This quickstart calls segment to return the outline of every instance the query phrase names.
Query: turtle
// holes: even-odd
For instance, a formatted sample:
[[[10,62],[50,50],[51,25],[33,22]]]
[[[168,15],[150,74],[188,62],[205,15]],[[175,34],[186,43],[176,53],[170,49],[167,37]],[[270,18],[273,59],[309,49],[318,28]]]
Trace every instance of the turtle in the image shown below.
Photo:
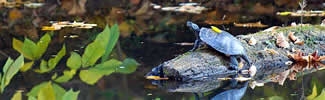
[[[250,67],[251,65],[251,63],[246,53],[245,48],[244,48],[239,40],[229,33],[223,30],[221,30],[213,26],[212,25],[212,29],[210,28],[203,27],[201,28],[196,24],[190,21],[187,21],[187,27],[188,27],[193,31],[194,31],[196,38],[194,45],[194,47],[189,51],[194,51],[200,47],[201,45],[206,44],[208,45],[217,51],[218,51],[228,56],[230,56],[230,69],[233,70],[238,70],[238,66],[237,57],[240,57],[245,60]]]

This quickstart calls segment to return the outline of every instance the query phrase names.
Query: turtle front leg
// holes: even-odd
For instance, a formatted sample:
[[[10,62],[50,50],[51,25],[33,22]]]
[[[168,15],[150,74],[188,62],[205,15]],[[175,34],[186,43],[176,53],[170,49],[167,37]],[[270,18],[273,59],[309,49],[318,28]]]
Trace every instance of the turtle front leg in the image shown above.
[[[231,55],[230,58],[230,69],[233,70],[238,70],[238,62],[236,58],[236,55]]]
[[[251,63],[247,55],[245,54],[241,55],[241,56],[245,61],[246,62],[248,63],[248,67],[251,67]]]
[[[195,42],[193,48],[189,51],[194,51],[201,46],[202,43],[200,42],[203,42],[199,39],[195,40]]]

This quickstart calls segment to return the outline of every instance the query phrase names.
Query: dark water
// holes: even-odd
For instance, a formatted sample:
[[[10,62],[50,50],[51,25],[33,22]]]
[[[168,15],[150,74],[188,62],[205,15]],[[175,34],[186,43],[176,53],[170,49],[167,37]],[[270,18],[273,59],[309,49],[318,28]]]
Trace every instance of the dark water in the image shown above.
[[[31,23],[39,17],[41,21],[36,25],[48,25],[50,20],[74,20],[94,22],[101,26],[105,22],[109,23],[113,20],[120,23],[126,21],[137,23],[139,30],[131,31],[128,35],[120,37],[117,48],[114,52],[116,52],[116,58],[122,58],[126,56],[135,59],[141,64],[134,73],[126,75],[117,73],[104,77],[93,86],[84,83],[77,77],[66,83],[60,84],[65,88],[73,88],[81,91],[79,95],[79,100],[154,100],[191,100],[195,99],[195,93],[180,93],[168,92],[151,84],[151,81],[145,79],[144,75],[154,67],[191,49],[192,46],[181,46],[174,43],[193,42],[195,39],[194,34],[189,31],[185,25],[185,21],[190,20],[197,22],[202,26],[209,26],[209,24],[204,23],[205,19],[221,20],[223,15],[227,15],[226,19],[235,22],[255,22],[260,21],[264,24],[271,26],[277,25],[282,26],[288,25],[292,22],[300,22],[300,17],[283,17],[274,15],[278,11],[294,11],[300,8],[296,0],[284,0],[282,3],[278,0],[273,1],[269,0],[261,1],[221,0],[199,1],[202,5],[211,8],[201,14],[192,14],[173,12],[165,12],[157,10],[151,10],[142,15],[137,15],[131,12],[138,11],[146,0],[139,0],[141,3],[128,3],[138,0],[123,0],[119,1],[111,0],[105,1],[93,0],[86,3],[87,12],[82,14],[72,15],[67,14],[66,10],[55,2],[47,1],[47,6],[37,9],[30,9],[18,7],[23,16],[15,21],[10,21],[9,16],[9,11],[14,8],[0,8],[1,15],[0,32],[1,37],[0,42],[1,56],[1,65],[4,65],[7,56],[14,57],[20,55],[11,48],[11,38],[33,37],[33,34],[24,34],[29,28],[35,28],[36,34],[44,34],[45,32],[40,30],[40,28]],[[318,95],[324,87],[325,81],[323,80],[325,75],[325,71],[318,71],[300,77],[295,81],[286,80],[283,86],[273,83],[268,83],[261,87],[257,87],[254,89],[248,88],[242,99],[247,100],[265,99],[286,100],[297,100],[306,97],[311,94],[313,85],[317,85]],[[99,27],[94,29],[86,30],[71,29],[56,31],[54,32],[59,34],[50,48],[45,57],[48,57],[60,49],[60,44],[66,43],[69,50],[79,49],[91,40],[94,35],[90,34],[99,32],[103,29]],[[16,90],[21,89],[27,93],[33,86],[45,80],[49,80],[54,72],[58,72],[64,70],[63,64],[55,69],[53,73],[39,75],[32,72],[28,73],[20,73],[14,78],[1,97],[6,100],[10,98]],[[215,25],[224,28],[235,35],[253,33],[266,28],[256,28],[236,27],[230,23],[222,25]],[[309,0],[308,5],[306,9],[324,10],[323,0]],[[323,17],[304,17],[304,23],[319,24]],[[157,4],[166,5],[175,5],[183,0],[177,0],[163,1],[151,1]],[[59,39],[60,34],[66,35],[77,34],[81,37],[74,39],[67,39],[63,42]],[[120,7],[125,13],[121,15],[117,14],[110,14],[113,7]],[[112,20],[105,20],[108,16],[113,16]],[[54,12],[49,8],[57,5]],[[212,16],[207,14],[212,12],[218,12]],[[155,29],[145,29],[150,27],[155,27]],[[67,3],[62,0],[62,4]],[[151,11],[154,15],[150,15]],[[150,16],[145,18],[142,16]],[[165,20],[171,20],[171,22]]]

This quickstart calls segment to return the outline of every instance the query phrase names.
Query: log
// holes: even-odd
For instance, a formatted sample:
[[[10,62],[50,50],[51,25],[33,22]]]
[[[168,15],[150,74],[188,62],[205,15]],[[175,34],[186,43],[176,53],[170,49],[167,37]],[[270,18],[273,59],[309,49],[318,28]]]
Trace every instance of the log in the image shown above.
[[[293,53],[298,52],[295,50],[300,50],[305,55],[309,55],[317,50],[320,56],[325,54],[325,27],[317,25],[306,25],[302,26],[280,27],[271,31],[263,31],[252,34],[244,35],[240,35],[236,36],[240,41],[243,45],[246,50],[247,54],[251,61],[253,65],[255,65],[257,69],[256,75],[251,77],[252,83],[256,83],[250,86],[253,88],[257,85],[269,82],[277,82],[281,85],[289,76],[291,80],[293,76],[296,77],[297,73],[309,73],[314,72],[318,70],[324,69],[321,62],[317,62],[318,67],[310,67],[311,63],[316,63],[314,62],[305,62],[306,64],[301,64],[301,61],[297,61],[293,59],[288,56],[288,52]],[[220,83],[217,79],[228,77],[237,74],[237,71],[231,70],[228,69],[230,60],[229,61],[229,57],[208,47],[202,48],[192,52],[187,52],[178,56],[175,58],[162,63],[163,67],[163,71],[166,76],[175,78],[176,77],[182,79],[181,83],[176,86],[171,90],[169,86],[169,90],[173,92],[203,92],[215,89],[208,85],[213,83],[217,89],[220,85],[215,85]],[[286,45],[290,47],[277,45],[277,38],[279,34],[283,34],[284,38],[283,39],[289,43]],[[298,41],[303,41],[303,43],[296,43],[292,40],[290,40],[288,36],[290,32],[294,32],[294,36],[300,40]],[[256,44],[252,45],[249,44],[249,41],[253,36],[256,40]],[[243,68],[249,68],[246,63]],[[288,62],[293,62],[293,64],[288,64]]]

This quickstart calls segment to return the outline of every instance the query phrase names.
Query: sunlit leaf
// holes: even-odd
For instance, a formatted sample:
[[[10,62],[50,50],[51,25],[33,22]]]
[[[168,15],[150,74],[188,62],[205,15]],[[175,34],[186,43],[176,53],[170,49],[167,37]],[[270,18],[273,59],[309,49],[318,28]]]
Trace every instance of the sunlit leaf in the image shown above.
[[[9,57],[4,67],[3,68],[3,74],[1,86],[1,91],[2,93],[4,89],[8,84],[9,86],[10,81],[13,77],[19,70],[23,65],[24,63],[24,59],[22,55],[21,55],[14,61],[12,61]]]
[[[29,95],[28,100],[37,100],[35,97],[31,96],[30,97]]]
[[[317,88],[315,84],[313,86],[312,92],[308,97],[307,95],[307,100],[313,100],[317,95]]]
[[[323,88],[323,89],[320,95],[319,95],[314,99],[312,100],[325,100],[325,88]]]
[[[36,54],[33,54],[38,52],[34,52],[38,49],[38,46],[32,41],[27,38],[25,38],[24,43],[22,47],[22,52],[24,53],[21,53],[25,56],[24,57],[30,60],[36,60],[39,58],[36,58]]]
[[[96,82],[104,75],[96,72],[97,71],[91,70],[81,70],[79,76],[82,81],[88,84],[92,85],[96,83]]]
[[[55,93],[56,100],[61,100],[62,96],[66,93],[65,89],[58,85],[59,84],[52,83],[53,88]]]
[[[52,92],[56,99],[57,100],[61,100],[62,96],[64,95],[66,91],[63,89],[65,88],[63,88],[58,85],[54,83],[48,82],[42,82],[44,83],[40,83],[40,84],[33,87],[30,92],[27,93],[27,95],[29,98],[29,100],[31,96],[32,98],[31,99],[36,98],[41,98],[39,97],[40,93],[40,92],[44,92],[44,89],[48,89],[49,87],[53,89],[50,89],[50,91],[44,94],[44,93],[40,95],[52,95],[50,92]],[[46,97],[44,98],[47,100]],[[54,98],[52,96],[50,97]],[[41,99],[37,99],[39,100]]]
[[[48,62],[48,66],[50,70],[54,69],[59,62],[64,55],[65,57],[66,52],[66,48],[64,44],[63,46],[56,56],[55,57],[50,59]]]
[[[69,70],[65,70],[63,73],[63,75],[55,79],[54,81],[59,83],[63,83],[68,81],[73,78],[73,77],[76,73],[76,70],[74,69],[70,70],[69,72]]]
[[[36,53],[35,54],[36,58],[40,58],[44,53],[46,51],[51,40],[51,38],[49,34],[44,34],[46,35],[43,35],[41,39],[38,41],[37,46],[38,47],[36,51],[35,50]]]
[[[11,99],[12,100],[22,100],[22,96],[21,92],[23,91],[16,91],[16,92]]]
[[[284,100],[284,98],[279,96],[272,96],[267,99],[268,100]]]
[[[105,75],[109,75],[114,72],[115,72],[118,67],[121,66],[122,62],[115,59],[110,59],[110,60],[103,62],[105,63],[98,64],[94,67],[89,69],[90,70],[96,71],[98,73]]]
[[[48,65],[47,61],[43,60],[41,60],[40,69],[35,69],[35,72],[39,73],[43,73],[49,71]]]
[[[121,66],[117,67],[116,72],[119,72],[125,74],[129,74],[135,71],[137,67],[139,64],[136,60],[130,58],[126,58],[123,62]]]
[[[81,92],[79,91],[74,92],[71,88],[70,90],[65,93],[62,98],[62,100],[77,100],[78,98],[78,94]]]
[[[82,56],[82,66],[85,67],[91,66],[95,64],[99,58],[103,55],[105,51],[103,46],[100,45],[100,42],[94,42],[92,43],[91,43],[87,46],[83,55]]]
[[[35,97],[36,98],[38,94],[38,93],[42,87],[43,87],[49,83],[47,82],[43,82],[33,87],[27,94],[28,97]]]
[[[102,55],[102,59],[101,63],[102,62],[106,61],[109,57],[109,56],[115,45],[119,37],[119,29],[117,24],[114,24],[111,28],[111,30],[109,36],[107,37],[108,39],[106,46],[105,52],[103,56]],[[108,28],[107,26],[104,28]]]
[[[78,53],[74,52],[71,52],[71,54],[67,61],[67,66],[72,69],[79,69],[81,65],[81,57]]]
[[[13,43],[13,48],[20,53],[24,55],[26,54],[23,54],[22,49],[24,43],[22,41],[18,40],[15,38],[13,38],[12,45]]]
[[[54,89],[53,88],[51,82],[48,82],[44,87],[40,88],[39,93],[38,91],[37,99],[40,100],[56,100],[55,97]]]
[[[34,61],[30,61],[32,62],[28,62],[23,65],[24,66],[20,68],[20,70],[21,72],[25,72],[31,68],[34,63]]]

